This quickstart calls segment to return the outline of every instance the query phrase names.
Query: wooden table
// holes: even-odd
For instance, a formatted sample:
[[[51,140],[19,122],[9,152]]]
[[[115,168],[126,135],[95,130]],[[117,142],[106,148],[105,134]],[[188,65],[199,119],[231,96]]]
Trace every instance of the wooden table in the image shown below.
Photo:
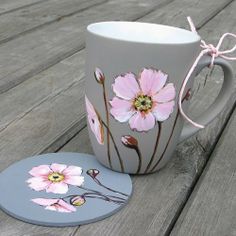
[[[223,32],[236,32],[236,1],[228,0],[109,0],[0,0],[0,7],[0,156],[0,171],[16,161],[40,153],[65,151],[92,153],[87,132],[84,107],[84,65],[85,29],[88,24],[96,21],[115,20],[145,21],[188,28],[186,16],[191,15],[202,37],[212,43],[216,43]],[[229,236],[236,235],[236,144],[236,121],[234,109],[235,92],[224,111],[206,129],[179,145],[171,161],[162,171],[151,175],[132,177],[134,193],[129,205],[115,215],[102,221],[80,227],[54,228],[34,226],[14,219],[0,211],[0,236],[46,236],[69,235],[73,236],[136,235],[200,235]],[[215,66],[212,76],[205,82],[206,69],[196,79],[194,96],[191,102],[191,116],[195,117],[208,107],[214,99],[222,83],[222,71]],[[229,41],[224,45],[228,47],[233,45],[233,41]],[[236,72],[236,63],[232,64]]]

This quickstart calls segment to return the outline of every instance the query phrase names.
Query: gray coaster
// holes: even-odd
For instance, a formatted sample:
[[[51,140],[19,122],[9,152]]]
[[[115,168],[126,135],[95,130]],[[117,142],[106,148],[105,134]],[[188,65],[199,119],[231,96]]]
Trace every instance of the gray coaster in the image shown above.
[[[127,204],[132,192],[132,183],[129,175],[112,171],[100,165],[92,155],[75,153],[54,153],[31,157],[18,162],[10,166],[0,174],[0,187],[1,191],[0,198],[0,207],[8,214],[20,220],[30,223],[46,226],[72,226],[90,223],[103,219],[115,213]]]

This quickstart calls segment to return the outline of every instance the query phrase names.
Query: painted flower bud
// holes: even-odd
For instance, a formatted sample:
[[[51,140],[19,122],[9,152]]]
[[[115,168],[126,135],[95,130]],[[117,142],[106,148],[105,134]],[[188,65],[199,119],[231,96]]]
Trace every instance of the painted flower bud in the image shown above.
[[[185,96],[185,100],[188,100],[186,101],[190,100],[192,94],[191,93],[191,89],[188,89],[188,90]]]
[[[95,169],[89,169],[86,173],[94,179],[95,178],[97,178],[95,177],[99,174],[99,170]]]
[[[76,196],[72,198],[71,199],[70,201],[73,206],[77,206],[78,207],[83,205],[86,201],[84,197],[79,195],[77,196]]]
[[[105,79],[105,77],[103,73],[99,68],[95,68],[95,70],[94,74],[95,78],[98,83],[103,84]]]
[[[121,140],[123,144],[127,147],[131,148],[135,148],[139,145],[138,144],[137,138],[136,140],[133,136],[127,135],[123,135],[125,136],[122,136]]]

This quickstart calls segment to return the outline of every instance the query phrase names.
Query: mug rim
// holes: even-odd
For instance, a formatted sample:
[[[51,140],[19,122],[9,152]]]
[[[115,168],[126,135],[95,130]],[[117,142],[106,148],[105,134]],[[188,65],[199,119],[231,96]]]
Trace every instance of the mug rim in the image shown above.
[[[178,27],[171,26],[167,25],[150,23],[144,22],[120,21],[100,21],[102,22],[97,22],[87,25],[87,31],[93,35],[112,40],[134,43],[149,44],[154,44],[158,45],[162,44],[167,45],[182,45],[191,44],[195,43],[200,42],[201,38],[198,34],[188,30]],[[154,38],[149,37],[145,39],[141,37],[146,30],[146,33],[151,33]],[[168,37],[161,39],[158,34],[158,33],[166,31]],[[108,30],[110,26],[112,31],[113,29],[112,35],[110,31],[104,32],[104,29],[101,28],[105,26]],[[185,37],[184,39],[177,39],[177,37],[173,37],[174,33],[175,35],[181,35]],[[115,30],[119,30],[120,35],[114,33]],[[153,34],[153,30],[155,30],[155,35]],[[126,33],[126,35],[121,35],[122,33]],[[132,36],[131,32],[136,35]],[[128,33],[127,30],[132,30]]]

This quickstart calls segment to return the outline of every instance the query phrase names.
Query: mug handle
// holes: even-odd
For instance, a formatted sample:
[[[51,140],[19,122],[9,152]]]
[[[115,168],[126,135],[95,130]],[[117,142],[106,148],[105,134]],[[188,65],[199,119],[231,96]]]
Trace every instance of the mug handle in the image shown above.
[[[211,122],[223,109],[226,105],[231,96],[231,95],[233,88],[233,71],[231,66],[227,61],[219,57],[214,60],[214,65],[218,65],[222,67],[224,75],[224,79],[222,87],[218,95],[215,100],[212,104],[207,110],[197,118],[193,120],[204,126]],[[179,142],[183,141],[194,134],[201,129],[196,127],[195,128],[192,124],[186,123],[185,123],[181,134]],[[210,65],[211,61],[211,57],[209,56],[206,56],[202,57],[193,73],[195,76],[199,74],[203,68]]]

